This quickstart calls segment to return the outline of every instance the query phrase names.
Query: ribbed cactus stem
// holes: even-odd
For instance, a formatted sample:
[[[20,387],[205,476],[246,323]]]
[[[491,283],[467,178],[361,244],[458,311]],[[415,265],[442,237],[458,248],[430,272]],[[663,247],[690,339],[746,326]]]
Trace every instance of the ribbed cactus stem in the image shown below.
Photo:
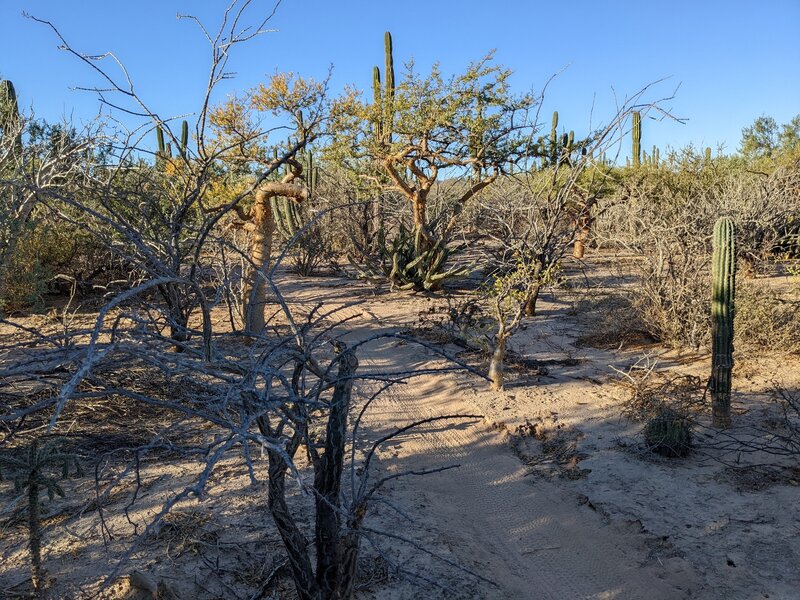
[[[391,143],[394,117],[394,110],[393,103],[395,92],[395,78],[393,56],[393,46],[391,33],[387,31],[384,36],[385,54],[385,71],[384,69],[385,83],[384,99],[385,107],[385,115],[383,125],[383,133],[386,139],[387,143]]]
[[[549,157],[551,165],[556,163],[558,155],[558,141],[557,130],[559,118],[557,111],[554,111],[551,124],[550,140]]]
[[[707,163],[711,161],[711,149],[710,147],[706,147],[705,150],[705,160]]]
[[[641,162],[641,137],[642,129],[640,112],[636,111],[632,113],[632,156],[633,166],[636,167],[640,166]]]
[[[163,130],[160,125],[157,125],[156,128],[157,144],[158,152],[162,157],[165,153],[165,139]]]
[[[187,155],[189,132],[188,122],[184,119],[182,122],[181,134],[181,138],[180,142],[181,146],[180,151],[182,156],[186,157]]]
[[[382,101],[382,94],[380,70],[378,66],[373,66],[373,99],[375,110],[374,136],[376,140],[382,140],[382,116],[383,112]]]
[[[733,352],[735,281],[735,259],[734,226],[731,218],[721,218],[715,223],[713,237],[712,282],[712,370],[710,382],[712,401],[712,420],[715,427],[724,428],[730,425],[731,372],[733,365]]]
[[[20,115],[16,92],[13,83],[9,80],[2,80],[0,83],[0,128],[5,136],[13,133],[15,136],[14,146],[16,154],[21,156],[22,150],[22,132],[19,127]]]

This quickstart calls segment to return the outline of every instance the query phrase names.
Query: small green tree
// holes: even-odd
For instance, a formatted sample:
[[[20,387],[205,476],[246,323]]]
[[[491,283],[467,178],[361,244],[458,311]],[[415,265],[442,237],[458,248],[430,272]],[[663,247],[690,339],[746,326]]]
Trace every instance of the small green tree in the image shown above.
[[[779,141],[778,142],[779,131],[777,122],[770,116],[763,115],[754,120],[752,125],[743,128],[740,146],[740,152],[746,157],[750,159],[766,157],[770,157],[777,150]]]
[[[444,178],[463,177],[466,183],[452,202],[455,213],[520,159],[527,140],[525,132],[529,127],[526,115],[536,102],[531,95],[513,96],[509,86],[510,71],[495,63],[491,54],[472,64],[462,73],[446,78],[435,64],[428,75],[421,75],[410,62],[402,79],[396,83],[391,93],[373,93],[373,102],[368,102],[355,92],[347,93],[335,103],[332,120],[333,141],[327,154],[335,162],[347,165],[379,190],[394,192],[410,204],[414,236],[421,235],[422,243],[416,245],[413,261],[437,245],[448,229],[448,222],[441,223],[441,231],[434,231],[429,219],[428,200],[435,185]]]

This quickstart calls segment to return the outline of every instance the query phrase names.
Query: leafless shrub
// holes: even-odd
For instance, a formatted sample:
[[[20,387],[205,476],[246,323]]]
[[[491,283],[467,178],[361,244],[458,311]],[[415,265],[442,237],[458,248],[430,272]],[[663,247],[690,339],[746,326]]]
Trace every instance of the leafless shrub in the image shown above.
[[[736,347],[740,349],[749,348],[762,348],[781,353],[800,354],[800,297],[790,292],[784,293],[756,280],[742,282],[736,291],[735,338]]]
[[[692,414],[700,414],[704,412],[703,403],[704,385],[698,377],[687,375],[666,377],[657,371],[658,362],[646,355],[624,371],[611,367],[618,375],[617,383],[627,390],[629,396],[622,401],[621,415],[635,422],[645,422],[656,418],[664,409],[668,409],[683,417]]]
[[[726,215],[734,219],[740,268],[747,263],[761,268],[787,238],[786,224],[797,219],[797,167],[782,168],[767,177],[749,172],[733,160],[706,163],[690,150],[674,155],[659,169],[630,170],[621,175],[614,200],[598,221],[598,237],[604,243],[623,247],[637,258],[631,269],[637,280],[628,292],[641,321],[653,337],[672,346],[701,347],[709,340],[709,286],[710,237],[713,223],[719,216]]]

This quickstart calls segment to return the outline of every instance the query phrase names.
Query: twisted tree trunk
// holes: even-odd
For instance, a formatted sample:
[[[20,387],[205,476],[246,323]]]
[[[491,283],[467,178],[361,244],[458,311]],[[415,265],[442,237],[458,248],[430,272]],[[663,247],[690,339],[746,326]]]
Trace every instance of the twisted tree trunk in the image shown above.
[[[275,227],[275,222],[270,200],[277,196],[287,197],[299,202],[308,199],[308,188],[290,183],[296,175],[290,173],[280,182],[269,182],[261,185],[255,195],[255,202],[251,216],[253,227],[253,233],[249,253],[251,264],[245,279],[243,290],[243,309],[246,333],[253,335],[261,335],[265,325],[265,312],[267,289],[267,281],[266,277],[270,264]]]

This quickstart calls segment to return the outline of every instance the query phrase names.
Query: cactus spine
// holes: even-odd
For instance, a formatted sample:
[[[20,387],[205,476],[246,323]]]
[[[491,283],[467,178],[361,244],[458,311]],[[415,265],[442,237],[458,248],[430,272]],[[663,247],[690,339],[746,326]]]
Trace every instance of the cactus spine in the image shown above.
[[[734,226],[731,218],[721,218],[715,223],[713,237],[712,283],[712,371],[709,385],[712,398],[712,417],[714,427],[726,428],[730,425],[731,372],[733,365],[733,351],[735,280],[735,259]]]
[[[642,128],[641,123],[641,116],[640,112],[636,111],[632,113],[632,158],[634,167],[639,167],[641,163],[641,132]]]

